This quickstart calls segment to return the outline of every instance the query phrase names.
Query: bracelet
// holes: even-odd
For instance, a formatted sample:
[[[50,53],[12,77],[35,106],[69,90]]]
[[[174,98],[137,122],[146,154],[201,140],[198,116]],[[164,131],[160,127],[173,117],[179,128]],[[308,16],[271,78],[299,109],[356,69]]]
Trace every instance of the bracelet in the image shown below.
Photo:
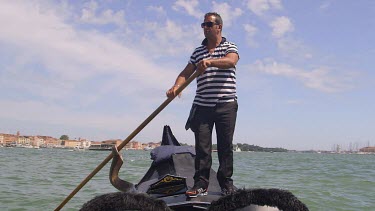
[[[176,84],[178,85],[174,85],[173,87],[180,87],[180,85]]]

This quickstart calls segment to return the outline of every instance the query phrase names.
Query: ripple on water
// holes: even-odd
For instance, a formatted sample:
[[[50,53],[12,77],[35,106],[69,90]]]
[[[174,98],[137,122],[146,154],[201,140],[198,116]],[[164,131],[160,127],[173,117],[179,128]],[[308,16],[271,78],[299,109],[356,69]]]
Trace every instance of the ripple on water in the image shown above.
[[[241,152],[235,153],[234,174],[234,182],[237,187],[256,188],[280,188],[289,190],[308,206],[312,210],[375,210],[373,200],[375,196],[374,188],[375,184],[374,156],[368,155],[336,155],[285,153],[255,153]],[[96,152],[92,151],[78,152],[70,152],[66,150],[52,149],[35,150],[31,149],[8,149],[0,148],[0,163],[1,167],[0,188],[0,210],[54,210],[88,174],[108,156],[109,152]],[[87,201],[98,195],[117,191],[108,181],[109,164],[107,165],[90,181],[65,205],[64,210],[77,210]],[[136,184],[147,171],[151,163],[149,152],[141,151],[122,151],[125,163],[120,171],[120,177]],[[217,154],[213,153],[213,169],[218,170]]]

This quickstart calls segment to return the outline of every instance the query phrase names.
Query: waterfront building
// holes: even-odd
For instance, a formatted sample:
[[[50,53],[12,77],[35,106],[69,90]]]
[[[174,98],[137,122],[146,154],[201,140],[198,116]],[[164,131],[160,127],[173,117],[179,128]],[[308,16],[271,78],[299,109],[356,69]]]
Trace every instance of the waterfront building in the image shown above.
[[[365,147],[360,149],[359,151],[361,152],[368,153],[375,153],[375,147],[372,147],[368,146],[370,147]]]
[[[18,136],[17,144],[22,145],[31,145],[31,144],[33,137],[31,136]]]
[[[112,139],[110,140],[106,140],[102,142],[101,143],[113,145],[118,146],[122,143],[122,140],[120,139]]]
[[[8,134],[0,133],[0,139],[2,140],[2,144],[5,146],[7,146],[16,145],[17,141],[17,136],[12,134]]]
[[[80,148],[86,149],[90,147],[91,145],[91,141],[89,141],[85,139],[80,139]]]
[[[136,141],[132,141],[128,143],[127,143],[124,148],[126,149],[124,150],[137,150],[142,149],[142,144]]]
[[[32,145],[37,147],[41,146],[45,146],[45,141],[42,137],[38,136],[34,136],[33,138]]]
[[[153,143],[155,142],[150,142],[149,141],[148,146],[153,149],[160,146],[161,144],[161,142]]]
[[[75,140],[62,140],[61,145],[66,148],[79,148],[81,144],[79,141]]]
[[[48,148],[57,147],[61,147],[62,143],[62,140],[48,136],[41,136],[42,139],[43,137],[45,145],[44,146]]]
[[[21,136],[19,131],[15,134],[10,134],[0,133],[0,145],[5,146],[28,146],[48,148],[62,148],[60,147],[73,148],[88,149],[91,145],[98,146],[112,146],[114,145],[119,146],[124,140],[118,139],[113,139],[100,142],[92,142],[88,140],[79,138],[79,140],[62,140],[49,136],[38,135],[34,136]],[[144,143],[137,141],[132,141],[125,145],[124,149],[129,150],[127,149],[142,150],[146,148],[149,149],[153,149],[161,145],[161,142],[153,143],[155,142]]]

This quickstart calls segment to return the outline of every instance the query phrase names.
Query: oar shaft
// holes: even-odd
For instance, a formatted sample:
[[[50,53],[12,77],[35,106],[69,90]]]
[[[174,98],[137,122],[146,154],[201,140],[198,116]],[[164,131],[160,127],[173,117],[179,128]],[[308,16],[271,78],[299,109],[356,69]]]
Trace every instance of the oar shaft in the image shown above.
[[[128,143],[155,117],[176,97],[174,96],[175,97],[170,97],[165,100],[154,112],[139,125],[124,141],[117,147],[118,151],[119,151]],[[85,184],[89,181],[113,158],[113,154],[111,153],[95,168],[93,172],[92,172],[73,190],[64,200],[55,210],[56,211],[61,210],[61,209]],[[200,73],[197,71],[187,79],[185,83],[180,86],[176,91],[176,96],[195,79]]]

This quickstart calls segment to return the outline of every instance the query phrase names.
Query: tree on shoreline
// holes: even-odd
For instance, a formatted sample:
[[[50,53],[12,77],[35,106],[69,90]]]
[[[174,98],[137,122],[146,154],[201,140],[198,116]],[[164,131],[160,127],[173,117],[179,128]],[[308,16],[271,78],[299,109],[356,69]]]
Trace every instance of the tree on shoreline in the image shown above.
[[[240,150],[241,148],[241,151],[247,151],[264,152],[285,152],[289,151],[287,149],[279,148],[266,148],[254,145],[250,145],[245,143],[244,144],[240,143],[236,144],[233,145],[237,145]],[[217,150],[217,144],[213,144],[212,148],[213,150]]]
[[[62,135],[60,138],[60,140],[69,140],[69,136],[67,135]]]

